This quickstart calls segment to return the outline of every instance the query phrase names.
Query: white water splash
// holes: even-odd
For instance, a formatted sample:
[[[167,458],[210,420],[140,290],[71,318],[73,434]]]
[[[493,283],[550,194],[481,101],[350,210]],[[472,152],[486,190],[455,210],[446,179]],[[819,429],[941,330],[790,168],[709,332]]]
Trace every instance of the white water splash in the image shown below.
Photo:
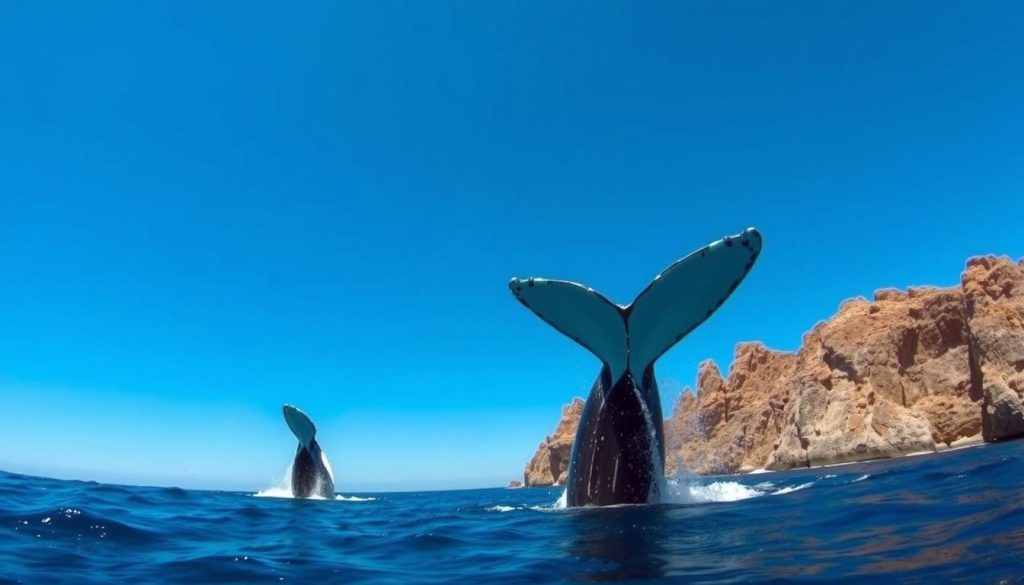
[[[567,508],[567,490],[563,490],[563,491],[558,499],[553,505],[554,509],[562,510]]]
[[[733,502],[768,495],[782,495],[805,489],[813,486],[816,482],[812,481],[800,485],[777,488],[775,483],[767,481],[760,482],[752,486],[733,481],[703,477],[684,471],[666,480],[668,488],[666,495],[661,499],[661,503],[678,504],[712,503],[719,502]]]
[[[863,481],[869,478],[871,474],[865,474],[855,479],[850,482],[851,483],[857,483],[861,481]]]
[[[734,481],[715,481],[685,472],[665,480],[665,487],[657,503],[666,504],[694,504],[734,502],[769,495],[783,495],[812,487],[816,483],[812,481],[803,484],[776,489],[775,484],[768,482],[762,482],[753,486]],[[549,506],[531,506],[530,509],[541,511],[563,510],[567,508],[567,492],[563,490],[557,501]],[[523,508],[499,505],[488,508],[488,511],[506,512]]]
[[[256,497],[283,498],[294,498],[290,488],[271,487],[259,491],[252,496]]]
[[[765,495],[767,492],[763,491],[732,481],[714,481],[706,483],[695,476],[682,475],[667,480],[667,489],[661,500],[662,503],[686,504],[699,503],[726,502],[738,501]]]
[[[292,464],[289,464],[281,478],[273,485],[257,492],[252,496],[259,497],[277,498],[288,499],[296,499],[292,492],[291,481]],[[333,500],[337,501],[356,502],[365,502],[377,500],[373,497],[347,496],[338,494],[334,496]],[[314,495],[304,499],[326,501],[330,499]]]
[[[291,486],[292,464],[289,464],[280,479],[276,483],[253,494],[256,497],[289,498],[293,498]]]

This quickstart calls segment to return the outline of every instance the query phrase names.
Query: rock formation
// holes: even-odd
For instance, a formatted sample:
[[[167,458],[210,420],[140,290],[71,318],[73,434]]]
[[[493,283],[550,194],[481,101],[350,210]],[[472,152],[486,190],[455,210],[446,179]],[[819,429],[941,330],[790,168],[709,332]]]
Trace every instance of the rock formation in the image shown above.
[[[807,332],[798,353],[773,352],[758,344],[739,344],[728,378],[722,379],[713,363],[707,362],[700,367],[696,395],[685,391],[666,427],[669,472],[682,467],[701,473],[735,472],[759,468],[786,469],[934,451],[960,444],[1024,436],[1024,266],[1003,258],[985,257],[970,260],[959,288],[912,288],[905,292],[888,289],[877,292],[872,302],[859,298],[842,303],[838,314]]]
[[[773,351],[758,343],[739,343],[727,378],[711,360],[700,364],[696,392],[684,391],[665,425],[667,473],[683,468],[702,474],[814,466],[935,451],[957,445],[1024,436],[1024,260],[1016,264],[1006,258],[982,257],[969,260],[959,287],[877,291],[872,301],[857,299],[844,302],[836,315],[806,333],[796,353]],[[546,439],[526,470],[527,485],[549,485],[564,472],[579,416],[570,412],[581,400],[566,408],[555,435]]]
[[[757,342],[738,346],[732,371],[728,379],[724,379],[712,361],[703,362],[698,370],[697,395],[685,390],[676,405],[672,416],[665,424],[666,450],[666,471],[672,473],[681,466],[693,471],[705,473],[726,470],[752,469],[763,466],[783,428],[786,407],[789,402],[788,386],[779,382],[795,378],[797,362],[796,355],[768,350]]]
[[[981,424],[984,440],[991,441],[1024,435],[1024,317],[1024,259],[1017,266],[1003,259],[983,257],[970,260],[963,278],[966,316],[971,334],[970,342],[971,371],[982,398]]]
[[[563,407],[562,415],[553,435],[546,437],[524,471],[524,482],[526,486],[541,486],[564,485],[568,470],[570,452],[577,428],[583,411],[584,401],[576,397],[573,402]]]

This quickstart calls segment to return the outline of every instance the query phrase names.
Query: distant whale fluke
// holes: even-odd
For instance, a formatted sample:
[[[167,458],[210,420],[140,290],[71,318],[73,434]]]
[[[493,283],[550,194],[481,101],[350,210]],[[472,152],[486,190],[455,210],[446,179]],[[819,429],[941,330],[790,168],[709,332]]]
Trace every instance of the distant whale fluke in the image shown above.
[[[334,474],[327,457],[316,440],[316,428],[310,418],[296,407],[286,404],[283,407],[283,415],[288,426],[299,442],[292,467],[291,484],[293,496],[302,498],[314,496],[334,498]]]
[[[596,355],[603,366],[588,398],[571,452],[566,494],[568,506],[653,502],[658,496],[664,459],[664,444],[661,405],[654,373],[654,363],[661,355],[711,316],[741,283],[760,253],[763,238],[751,227],[738,235],[730,236],[695,251],[664,270],[628,306],[617,305],[589,287],[573,282],[538,278],[512,279],[508,286],[517,299],[546,322]]]

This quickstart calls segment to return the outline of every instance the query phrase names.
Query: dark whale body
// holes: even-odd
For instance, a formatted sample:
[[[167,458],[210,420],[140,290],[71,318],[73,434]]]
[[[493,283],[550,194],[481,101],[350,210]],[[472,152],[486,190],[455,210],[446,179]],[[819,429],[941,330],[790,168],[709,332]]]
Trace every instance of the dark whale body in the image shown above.
[[[629,306],[616,305],[592,289],[573,282],[535,278],[510,280],[509,287],[518,300],[542,319],[595,354],[603,364],[588,397],[571,451],[566,491],[567,506],[642,504],[658,501],[662,490],[665,454],[661,404],[654,369],[655,361],[718,309],[749,272],[761,250],[762,238],[754,228],[703,247],[672,265],[656,277]]]
[[[293,462],[291,474],[291,484],[292,494],[298,498],[318,497],[334,498],[334,484],[333,473],[328,460],[315,438],[316,430],[312,422],[307,415],[294,406],[284,405],[283,409],[285,420],[299,442]]]
[[[567,502],[568,506],[627,504],[644,504],[656,499],[660,491],[660,476],[665,456],[661,405],[653,367],[649,367],[645,375],[650,381],[647,385],[637,384],[629,374],[612,387],[608,367],[603,367],[588,397],[570,456],[570,469],[567,482]],[[656,458],[652,465],[652,452]]]

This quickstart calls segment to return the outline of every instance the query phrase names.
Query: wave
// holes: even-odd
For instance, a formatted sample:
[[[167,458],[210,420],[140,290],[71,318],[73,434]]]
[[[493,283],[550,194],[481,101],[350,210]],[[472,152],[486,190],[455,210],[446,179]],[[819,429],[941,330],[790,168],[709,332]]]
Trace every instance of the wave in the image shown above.
[[[6,522],[13,521],[13,531],[30,537],[51,539],[68,538],[77,540],[88,539],[107,539],[113,541],[130,541],[138,544],[155,543],[161,540],[159,533],[155,530],[136,526],[131,523],[118,520],[111,513],[99,513],[77,508],[63,507],[54,510],[35,512],[14,516],[0,516]]]
[[[0,474],[0,559],[4,559],[0,582],[53,583],[104,582],[500,582],[639,581],[763,583],[784,581],[979,582],[1020,582],[1018,560],[1024,552],[1024,509],[1018,496],[1024,481],[1024,440],[939,458],[916,459],[911,463],[876,462],[828,471],[798,470],[758,476],[671,477],[662,505],[564,511],[564,488],[514,490],[494,489],[347,495],[336,499],[377,496],[377,503],[299,503],[252,497],[252,493],[119,486]],[[292,499],[286,485],[261,490],[261,495]]]
[[[813,482],[809,482],[795,486],[781,488],[770,495],[781,495],[790,493],[804,489],[813,486],[815,482],[811,481]]]
[[[374,501],[378,498],[372,497],[348,496],[337,494],[334,499],[337,501],[358,502],[365,502]]]

